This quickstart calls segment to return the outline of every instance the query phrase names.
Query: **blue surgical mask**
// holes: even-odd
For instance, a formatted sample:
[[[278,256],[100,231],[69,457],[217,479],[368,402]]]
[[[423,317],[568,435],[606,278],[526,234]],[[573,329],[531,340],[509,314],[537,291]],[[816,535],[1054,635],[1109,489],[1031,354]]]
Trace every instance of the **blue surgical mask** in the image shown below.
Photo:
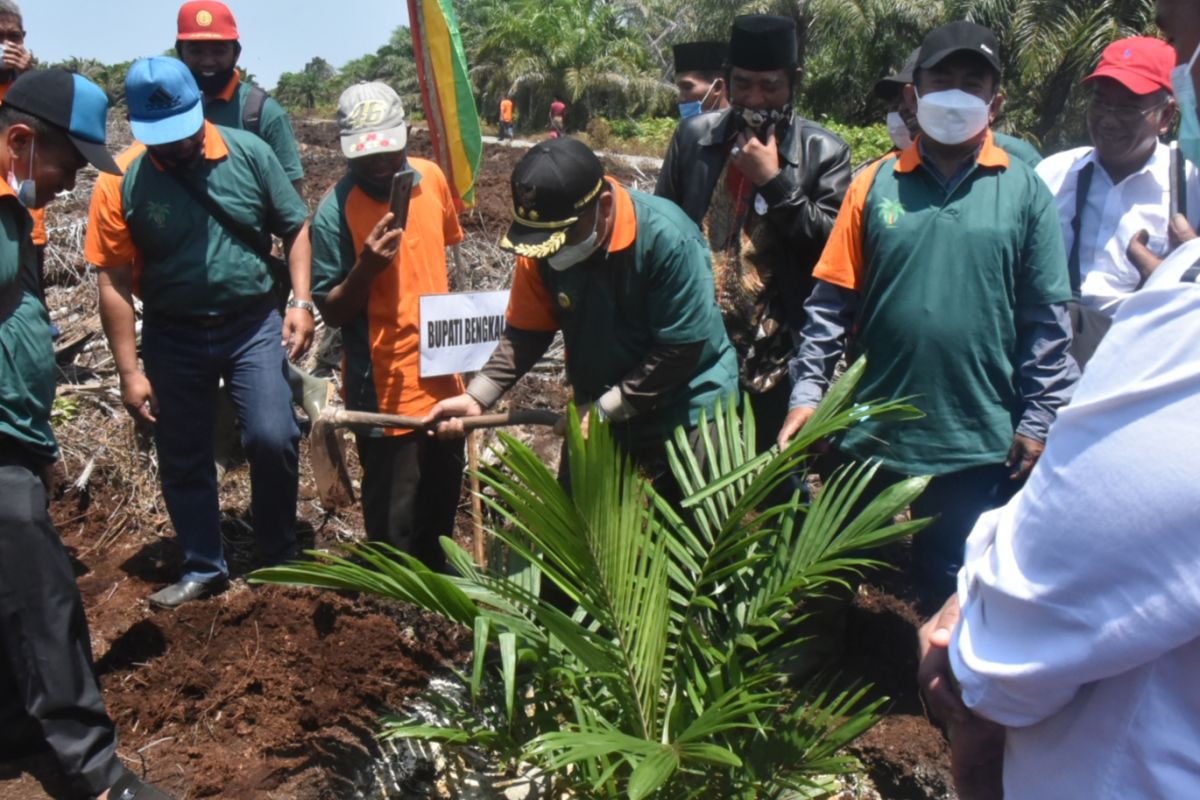
[[[702,99],[698,101],[692,101],[678,104],[679,115],[681,120],[696,116],[702,113],[704,104],[708,99],[713,89],[714,84],[710,84],[708,89]]]
[[[1171,80],[1174,94],[1181,116],[1181,122],[1178,142],[1180,151],[1193,163],[1200,165],[1200,110],[1198,110],[1196,87],[1190,74],[1200,52],[1200,43],[1197,47],[1188,63],[1177,66],[1171,73]]]
[[[18,181],[11,165],[9,169],[7,179],[10,186],[15,193],[19,203],[26,208],[33,208],[36,202],[37,196],[36,182],[32,178],[34,157],[36,146],[36,138],[31,144],[28,171],[28,177],[23,180]]]

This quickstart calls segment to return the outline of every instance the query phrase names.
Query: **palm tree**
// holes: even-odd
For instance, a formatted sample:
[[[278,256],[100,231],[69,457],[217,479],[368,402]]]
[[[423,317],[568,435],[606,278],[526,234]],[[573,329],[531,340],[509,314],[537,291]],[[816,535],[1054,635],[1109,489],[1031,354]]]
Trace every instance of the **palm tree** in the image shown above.
[[[742,418],[717,408],[702,467],[681,430],[669,450],[673,471],[684,490],[683,514],[667,504],[619,451],[607,426],[592,418],[586,440],[573,407],[570,411],[571,490],[565,490],[532,450],[510,436],[501,436],[500,469],[484,473],[485,499],[499,522],[491,532],[511,556],[482,569],[448,538],[442,544],[459,577],[435,574],[412,558],[380,544],[349,547],[347,557],[313,553],[320,561],[259,571],[251,580],[355,590],[416,604],[474,631],[474,659],[469,672],[459,675],[466,704],[431,697],[448,723],[432,726],[401,718],[387,720],[385,735],[484,747],[510,765],[533,764],[550,773],[557,787],[581,796],[774,798],[821,784],[820,778],[857,769],[841,748],[871,725],[881,700],[868,701],[865,688],[837,689],[824,677],[792,685],[787,666],[803,643],[796,628],[809,614],[809,602],[844,584],[847,576],[874,564],[861,552],[919,530],[927,520],[895,523],[892,518],[922,492],[927,479],[904,480],[868,502],[862,496],[876,469],[870,465],[838,471],[810,506],[798,500],[772,507],[767,499],[807,460],[809,446],[869,415],[913,412],[900,404],[850,407],[851,393],[865,366],[861,361],[838,383],[790,448],[757,454],[750,406]],[[540,590],[545,580],[565,599],[550,604]]]

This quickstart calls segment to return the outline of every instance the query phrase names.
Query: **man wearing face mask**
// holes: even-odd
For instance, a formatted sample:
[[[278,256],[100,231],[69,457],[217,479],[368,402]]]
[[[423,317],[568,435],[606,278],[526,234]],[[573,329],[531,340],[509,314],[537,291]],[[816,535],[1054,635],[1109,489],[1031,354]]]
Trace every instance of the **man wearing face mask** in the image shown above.
[[[1151,250],[1163,256],[1169,239],[1168,225],[1172,204],[1200,219],[1200,178],[1195,167],[1172,159],[1170,148],[1158,140],[1169,131],[1176,114],[1170,81],[1176,55],[1170,45],[1156,38],[1138,37],[1116,41],[1105,49],[1096,70],[1084,80],[1092,92],[1087,111],[1088,128],[1093,147],[1078,148],[1050,157],[1039,166],[1038,173],[1055,193],[1068,257],[1068,266],[1079,307],[1073,307],[1073,353],[1082,366],[1091,357],[1121,302],[1139,288],[1147,277],[1125,253],[1137,231],[1149,230]]]
[[[960,797],[1036,800],[1199,797],[1200,789],[1200,701],[1194,678],[1200,668],[1200,534],[1197,527],[1195,476],[1200,470],[1200,341],[1200,240],[1182,219],[1177,232],[1186,240],[1154,270],[1142,289],[1123,300],[1070,405],[1062,413],[1027,487],[1002,509],[983,515],[971,534],[957,592],[921,630],[919,681],[931,711],[950,726],[953,769]],[[1200,161],[1200,125],[1194,91],[1200,76],[1200,4],[1193,0],[1158,0],[1156,21],[1177,52],[1170,83],[1189,132],[1188,156]]]
[[[73,189],[77,172],[89,163],[107,173],[120,174],[105,146],[107,99],[102,90],[82,77],[58,69],[27,73],[14,82],[0,110],[0,165],[9,179],[0,185],[0,523],[0,761],[49,750],[60,765],[74,797],[100,797],[109,800],[167,800],[167,795],[130,775],[117,756],[116,728],[106,712],[94,671],[88,627],[73,570],[48,513],[48,497],[52,490],[52,466],[59,453],[50,421],[56,373],[49,317],[42,300],[27,209],[44,207],[60,192]]]
[[[268,145],[251,133],[216,126],[204,119],[201,93],[186,66],[174,58],[158,57],[135,61],[127,74],[126,95],[135,143],[118,158],[126,172],[122,178],[101,176],[92,195],[84,257],[98,268],[100,314],[120,376],[121,400],[134,418],[154,426],[164,498],[183,553],[182,579],[149,597],[154,606],[170,608],[223,590],[229,577],[221,539],[216,473],[213,467],[213,429],[219,380],[228,384],[242,429],[242,443],[250,464],[253,524],[263,561],[274,564],[294,556],[299,437],[286,378],[286,362],[305,353],[313,334],[307,209]],[[287,270],[293,295],[282,317],[275,291],[274,270]],[[137,290],[143,302],[142,354],[145,372],[139,368],[132,295]],[[270,254],[270,235],[282,238],[288,262],[276,265]]]
[[[894,146],[892,153],[897,154],[910,146],[921,131],[916,114],[910,110],[905,101],[905,87],[911,85],[920,49],[912,50],[903,66],[895,73],[884,77],[875,84],[874,94],[887,105],[888,112],[885,123]],[[1016,137],[993,131],[994,143],[1010,155],[1023,161],[1031,167],[1037,167],[1043,158],[1034,146]],[[871,161],[856,168],[855,175],[868,166]]]
[[[681,121],[664,160],[655,193],[676,202],[702,229],[712,249],[717,298],[729,336],[738,353],[741,391],[749,393],[758,426],[760,451],[768,448],[786,413],[788,393],[787,362],[793,347],[793,336],[803,325],[803,303],[812,285],[811,271],[827,239],[850,178],[849,148],[838,137],[792,112],[797,62],[796,24],[789,17],[748,15],[736,18],[731,31],[727,77],[732,107],[719,113],[702,115]]]
[[[446,248],[463,240],[452,193],[443,172],[431,161],[406,157],[407,127],[400,97],[383,83],[363,83],[348,88],[339,99],[338,118],[343,152],[348,160],[348,172],[320,202],[312,223],[314,297],[327,323],[341,327],[345,349],[343,371],[347,409],[425,417],[439,400],[459,395],[463,389],[459,376],[420,377],[419,296],[448,293]],[[438,537],[451,535],[461,489],[464,460],[463,441],[441,441],[411,431],[391,430],[356,436],[363,471],[362,494],[364,522],[369,540],[389,543],[435,569],[444,569],[445,560]],[[394,174],[409,170],[415,179],[404,227],[396,227],[388,205]]]
[[[288,115],[280,105],[260,88],[243,81],[236,65],[242,53],[236,21],[229,8],[216,0],[193,0],[183,4],[178,11],[175,49],[178,56],[188,67],[204,95],[204,116],[210,122],[224,127],[248,130],[268,143],[298,192],[302,191],[303,171],[298,147]]]
[[[561,329],[567,353],[567,377],[582,412],[589,406],[613,425],[618,440],[653,479],[669,479],[663,443],[679,425],[694,429],[703,410],[711,411],[718,401],[736,403],[737,363],[714,300],[708,248],[695,225],[674,204],[625,188],[605,175],[600,160],[581,142],[565,139],[537,144],[518,164],[512,175],[514,220],[500,246],[518,255],[504,334],[494,354],[461,395],[439,402],[427,420],[439,421],[439,436],[462,436],[460,417],[477,415],[496,403],[538,360]]]
[[[673,45],[675,84],[678,90],[678,107],[680,119],[683,120],[706,112],[723,110],[729,106],[728,96],[724,73],[728,49],[725,42],[704,41],[683,43]]]
[[[915,582],[927,601],[939,600],[952,589],[966,534],[981,511],[1003,504],[1022,483],[1037,459],[1058,408],[1066,402],[1079,373],[1068,353],[1071,332],[1065,304],[1071,295],[1057,213],[1049,191],[1033,170],[997,147],[988,126],[999,106],[1000,49],[990,29],[960,21],[932,31],[922,43],[914,84],[906,89],[910,107],[915,107],[923,132],[900,156],[880,160],[853,183],[815,275],[818,281],[806,306],[808,320],[791,367],[794,384],[790,411],[778,437],[784,445],[811,416],[844,349],[847,331],[855,329],[855,353],[867,356],[867,370],[855,393],[862,400],[907,398],[926,415],[918,420],[872,420],[853,427],[838,444],[838,453],[852,460],[879,459],[888,473],[883,482],[914,474],[936,476],[912,510],[916,516],[941,515],[915,539]]]
[[[24,29],[22,16],[19,6],[11,0],[0,0],[0,41],[3,47],[0,63],[0,101],[4,100],[5,95],[17,77],[31,69],[33,62],[32,54],[25,48],[26,31]],[[45,251],[48,240],[45,225],[45,212],[43,208],[28,208],[33,221],[32,237],[38,262],[39,275],[44,273]]]

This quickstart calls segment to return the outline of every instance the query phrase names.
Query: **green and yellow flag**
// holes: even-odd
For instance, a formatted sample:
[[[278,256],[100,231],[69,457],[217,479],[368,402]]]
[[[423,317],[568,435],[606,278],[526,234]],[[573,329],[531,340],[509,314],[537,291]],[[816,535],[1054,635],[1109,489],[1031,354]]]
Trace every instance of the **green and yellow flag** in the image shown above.
[[[415,57],[425,114],[428,121],[435,159],[446,173],[461,210],[474,205],[474,188],[482,147],[481,126],[469,79],[465,54],[451,0],[407,0]]]

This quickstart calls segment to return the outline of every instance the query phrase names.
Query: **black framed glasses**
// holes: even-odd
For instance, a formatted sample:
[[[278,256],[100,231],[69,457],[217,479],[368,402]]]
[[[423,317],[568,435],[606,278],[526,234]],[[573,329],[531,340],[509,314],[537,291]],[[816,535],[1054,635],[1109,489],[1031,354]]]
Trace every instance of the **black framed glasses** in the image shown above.
[[[1140,108],[1133,106],[1114,106],[1099,100],[1094,97],[1089,100],[1088,112],[1097,116],[1105,116],[1125,124],[1135,124],[1148,118],[1150,114],[1159,111],[1168,106],[1168,100],[1147,108]]]

